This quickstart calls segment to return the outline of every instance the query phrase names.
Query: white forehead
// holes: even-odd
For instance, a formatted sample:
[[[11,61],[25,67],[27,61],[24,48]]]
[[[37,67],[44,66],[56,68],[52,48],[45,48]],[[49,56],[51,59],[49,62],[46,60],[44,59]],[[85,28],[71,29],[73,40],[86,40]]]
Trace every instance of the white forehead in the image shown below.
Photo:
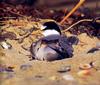
[[[39,24],[39,28],[42,30],[46,28],[48,26],[45,26],[41,24]]]

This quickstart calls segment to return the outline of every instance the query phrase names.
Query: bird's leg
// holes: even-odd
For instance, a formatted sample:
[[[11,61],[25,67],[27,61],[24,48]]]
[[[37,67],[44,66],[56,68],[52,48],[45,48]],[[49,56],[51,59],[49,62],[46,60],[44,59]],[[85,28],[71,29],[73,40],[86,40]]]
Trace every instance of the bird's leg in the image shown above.
[[[61,20],[60,24],[62,25],[67,18],[68,20],[68,16],[69,18],[79,7],[83,4],[85,0],[80,0],[76,6],[62,19],[64,20]]]

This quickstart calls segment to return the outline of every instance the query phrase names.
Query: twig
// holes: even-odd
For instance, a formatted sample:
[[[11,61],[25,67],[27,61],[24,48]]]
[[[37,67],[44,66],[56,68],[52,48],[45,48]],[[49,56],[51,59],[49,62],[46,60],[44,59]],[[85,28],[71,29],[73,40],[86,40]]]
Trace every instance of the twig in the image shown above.
[[[66,19],[68,19],[68,17],[70,17],[79,7],[83,4],[85,0],[80,0],[78,4],[66,15],[60,23],[61,24],[63,24]]]
[[[73,24],[69,27],[61,32],[63,32],[63,33],[67,31],[73,27],[77,25],[82,22],[92,22],[94,20],[92,19],[83,19],[79,21],[77,21],[77,22]],[[100,23],[100,20],[96,20],[97,23]]]

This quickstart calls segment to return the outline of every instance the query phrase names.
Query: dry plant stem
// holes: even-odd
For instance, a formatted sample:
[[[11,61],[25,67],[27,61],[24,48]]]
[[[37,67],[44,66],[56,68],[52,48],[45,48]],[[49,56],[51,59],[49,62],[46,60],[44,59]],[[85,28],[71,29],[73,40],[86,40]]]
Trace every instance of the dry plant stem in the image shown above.
[[[40,30],[35,31],[31,30],[30,32],[26,32],[28,33],[26,34],[20,38],[15,39],[17,40],[22,39],[29,37],[31,35],[35,35],[40,33],[41,34],[42,34]]]
[[[68,17],[70,17],[79,7],[83,4],[85,0],[80,0],[78,4],[66,15],[60,23],[61,24],[63,24],[66,19],[68,19]]]
[[[36,30],[38,31],[34,31],[30,34],[33,35],[35,35],[40,33],[41,34],[42,34],[41,30]]]
[[[63,32],[63,33],[67,31],[73,27],[77,25],[82,22],[92,22],[94,20],[90,19],[83,19],[73,24],[69,27],[61,32]],[[96,20],[97,23],[100,23],[100,20]]]

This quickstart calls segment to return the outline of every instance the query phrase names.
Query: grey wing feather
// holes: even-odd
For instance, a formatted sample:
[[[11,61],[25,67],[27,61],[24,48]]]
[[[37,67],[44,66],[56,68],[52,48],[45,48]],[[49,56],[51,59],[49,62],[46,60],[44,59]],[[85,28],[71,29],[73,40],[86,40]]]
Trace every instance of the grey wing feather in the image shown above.
[[[62,50],[62,52],[66,55],[68,55],[65,57],[72,57],[73,53],[73,48],[71,43],[70,45],[70,41],[69,43],[66,36],[62,36],[59,41],[59,45],[61,46]]]

